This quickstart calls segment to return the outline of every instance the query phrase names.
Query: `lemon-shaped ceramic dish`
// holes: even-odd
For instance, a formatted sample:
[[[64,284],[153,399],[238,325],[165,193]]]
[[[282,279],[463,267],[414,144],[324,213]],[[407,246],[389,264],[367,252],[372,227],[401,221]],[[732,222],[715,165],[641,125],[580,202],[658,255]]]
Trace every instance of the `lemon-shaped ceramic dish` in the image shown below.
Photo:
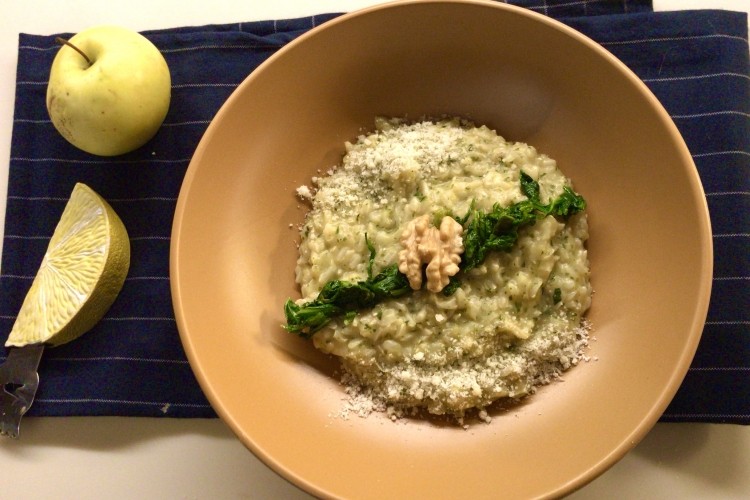
[[[314,495],[342,498],[523,498],[561,496],[582,486],[616,462],[649,431],[678,389],[697,347],[707,311],[712,273],[711,231],[703,190],[685,143],[662,106],[637,77],[603,48],[563,24],[532,12],[494,2],[422,1],[382,5],[342,16],[302,36],[270,58],[240,85],[213,120],[192,159],[179,197],[173,231],[171,261],[172,290],[179,330],[192,368],[214,408],[247,447],[279,474]],[[436,420],[407,419],[394,423],[380,414],[339,420],[344,391],[334,373],[336,363],[315,351],[310,343],[282,330],[284,300],[299,296],[293,281],[298,237],[295,228],[306,212],[294,190],[340,161],[345,143],[373,126],[375,116],[432,116],[445,114],[462,116],[495,129],[506,139],[527,142],[556,160],[588,202],[590,229],[589,251],[595,295],[589,315],[596,336],[589,354],[598,358],[568,371],[562,383],[552,383],[510,410],[494,409],[492,423],[472,425],[468,430]]]
[[[123,285],[129,269],[130,259],[130,245],[127,232],[119,217],[105,200],[85,184],[77,183],[74,188],[52,235],[38,271],[25,298],[5,346],[19,347],[29,344],[45,344],[55,346],[72,341],[88,331],[103,317],[118,295]]]

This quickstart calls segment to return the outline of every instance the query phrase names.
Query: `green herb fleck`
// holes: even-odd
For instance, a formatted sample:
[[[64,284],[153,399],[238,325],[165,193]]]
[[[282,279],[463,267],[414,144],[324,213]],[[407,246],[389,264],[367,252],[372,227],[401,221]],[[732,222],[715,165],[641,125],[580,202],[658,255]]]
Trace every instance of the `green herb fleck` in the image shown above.
[[[367,273],[368,279],[372,279],[372,270],[376,254],[376,250],[369,240],[366,232],[364,236],[366,246],[369,252],[369,255],[367,269]]]
[[[461,285],[461,281],[455,276],[451,276],[448,284],[443,289],[441,293],[447,297],[453,295],[458,289]]]

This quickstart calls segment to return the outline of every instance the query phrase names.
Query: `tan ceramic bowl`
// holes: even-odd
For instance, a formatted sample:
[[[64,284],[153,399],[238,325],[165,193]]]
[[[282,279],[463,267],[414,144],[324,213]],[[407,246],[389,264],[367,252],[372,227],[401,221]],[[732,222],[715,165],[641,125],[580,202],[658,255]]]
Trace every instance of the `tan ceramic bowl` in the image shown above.
[[[707,311],[712,271],[711,233],[703,191],[688,150],[669,117],[646,87],[609,53],[579,33],[541,15],[497,3],[424,1],[385,5],[343,16],[314,30],[282,49],[248,77],[226,102],[207,131],[189,167],[178,202],[172,238],[171,271],[174,304],[181,337],[193,370],[214,408],[247,447],[283,477],[315,495],[346,498],[507,498],[563,495],[585,484],[617,461],[649,431],[676,392],[696,349]],[[468,430],[423,419],[392,423],[380,414],[343,421],[330,415],[341,410],[343,391],[332,372],[336,364],[282,328],[284,299],[299,296],[294,284],[297,233],[289,227],[305,215],[294,195],[295,188],[340,160],[344,142],[372,126],[375,115],[419,116],[456,114],[490,126],[508,139],[528,142],[555,159],[589,202],[591,263],[595,293],[590,315],[596,335],[590,354],[599,358],[572,369],[563,382],[546,386],[520,406],[506,412],[497,411],[491,424],[475,424]]]

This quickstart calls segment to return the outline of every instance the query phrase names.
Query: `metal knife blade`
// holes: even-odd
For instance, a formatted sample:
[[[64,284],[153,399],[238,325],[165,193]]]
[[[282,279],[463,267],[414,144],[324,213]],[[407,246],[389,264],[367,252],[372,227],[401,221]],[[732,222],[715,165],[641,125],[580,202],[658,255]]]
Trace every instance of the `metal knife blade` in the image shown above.
[[[32,405],[39,383],[38,367],[44,350],[44,344],[35,344],[10,348],[6,360],[0,367],[0,382],[2,386],[0,392],[0,435],[18,439],[21,418]]]

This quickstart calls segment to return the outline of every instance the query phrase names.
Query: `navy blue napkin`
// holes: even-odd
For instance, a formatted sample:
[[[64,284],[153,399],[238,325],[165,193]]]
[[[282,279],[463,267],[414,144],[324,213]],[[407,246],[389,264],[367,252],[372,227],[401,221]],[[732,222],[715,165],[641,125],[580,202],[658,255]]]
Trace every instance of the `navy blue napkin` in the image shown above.
[[[664,105],[682,134],[696,163],[706,195],[712,226],[715,257],[713,287],[707,320],[695,358],[683,383],[661,420],[750,424],[750,68],[748,46],[747,15],[723,11],[685,11],[674,13],[641,13],[597,19],[570,19],[565,21],[599,42],[637,73]]]
[[[235,87],[266,58],[302,33],[334,17],[335,13],[297,19],[180,28],[143,33],[164,53],[172,73],[172,104],[164,125],[154,139],[136,152],[112,159],[95,157],[74,149],[57,134],[47,116],[44,101],[50,64],[58,48],[52,36],[20,34],[15,108],[0,291],[0,331],[4,342],[46,249],[47,242],[75,183],[85,182],[109,201],[129,230],[132,250],[131,272],[117,301],[94,330],[72,343],[46,351],[40,366],[41,383],[31,415],[102,415],[208,417],[215,415],[195,380],[180,343],[173,312],[169,286],[169,242],[175,204],[187,165],[210,120]],[[528,0],[512,2],[566,22],[599,42],[629,65],[652,89],[672,115],[692,151],[706,189],[713,224],[716,257],[714,291],[703,339],[689,375],[662,420],[750,423],[750,251],[750,82],[746,18],[743,14],[715,11],[653,13],[650,1],[586,2]]]

